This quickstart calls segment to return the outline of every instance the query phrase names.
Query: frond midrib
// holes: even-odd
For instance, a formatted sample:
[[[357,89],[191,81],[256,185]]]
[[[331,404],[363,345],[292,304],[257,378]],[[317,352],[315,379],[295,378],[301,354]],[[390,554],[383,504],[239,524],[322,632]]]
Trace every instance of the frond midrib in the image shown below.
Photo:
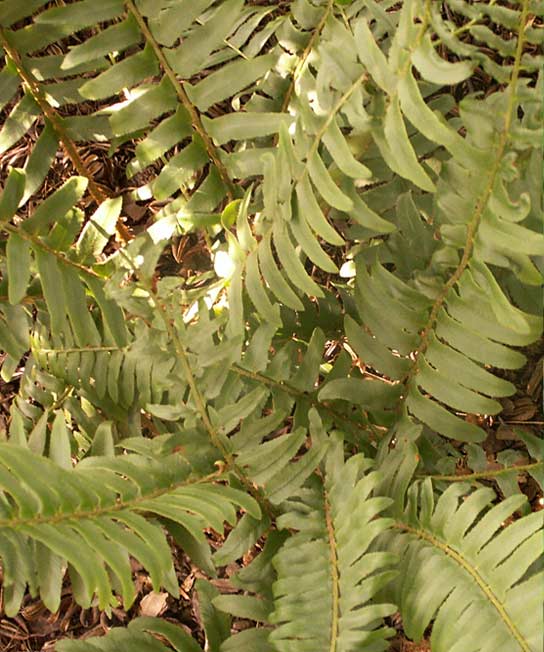
[[[168,62],[161,47],[149,29],[145,20],[138,10],[133,0],[126,0],[126,5],[130,14],[134,16],[143,35],[146,42],[150,44],[162,70],[168,78],[174,88],[180,102],[187,110],[191,118],[192,126],[195,131],[202,139],[209,157],[217,169],[222,180],[226,187],[228,197],[231,202],[234,197],[234,184],[227,170],[220,157],[216,147],[208,134],[205,130],[201,118],[200,113],[190,100],[183,85]]]
[[[533,463],[507,466],[501,469],[494,469],[464,474],[423,474],[417,477],[428,478],[438,481],[459,482],[475,482],[484,478],[491,478],[514,473],[521,473],[527,471],[534,471],[544,465],[544,461],[531,462]]]
[[[29,518],[0,519],[0,528],[6,528],[15,529],[19,527],[42,525],[46,524],[51,525],[73,520],[78,520],[91,519],[116,513],[126,510],[138,510],[138,505],[147,501],[155,499],[168,494],[180,488],[195,485],[208,483],[213,480],[217,481],[221,479],[222,471],[218,471],[205,477],[192,480],[184,480],[138,496],[132,499],[123,501],[119,500],[113,505],[95,508],[88,510],[78,510],[73,512],[59,513],[52,515],[43,515],[37,514]]]
[[[293,94],[298,77],[312,51],[314,46],[322,32],[326,22],[333,9],[335,3],[334,0],[328,0],[327,5],[318,23],[314,29],[308,43],[305,48],[293,72],[289,86],[283,100],[281,108],[281,113],[285,113],[288,109],[291,98]],[[275,144],[277,144],[277,137],[275,140]]]
[[[340,593],[339,580],[338,557],[337,552],[335,530],[331,511],[331,507],[327,491],[323,487],[324,499],[324,507],[326,527],[329,547],[330,569],[332,589],[331,604],[331,619],[329,652],[335,652],[338,638],[339,612],[339,603]]]
[[[502,620],[517,642],[523,652],[531,652],[529,645],[506,611],[503,605],[492,589],[485,581],[476,568],[469,563],[465,557],[445,542],[426,530],[414,527],[402,521],[397,520],[391,526],[395,528],[409,533],[430,544],[455,561],[469,574],[489,601],[494,607]]]
[[[414,360],[402,382],[407,383],[418,374],[420,356],[426,352],[430,337],[433,332],[439,312],[445,303],[450,290],[455,286],[470,263],[473,252],[474,244],[482,216],[491,196],[497,175],[500,169],[508,142],[514,105],[516,99],[515,90],[521,66],[521,59],[523,52],[525,25],[527,20],[529,0],[523,0],[517,44],[516,54],[511,77],[508,86],[508,102],[499,141],[489,175],[483,191],[477,199],[473,212],[467,224],[467,233],[461,259],[432,305],[427,322],[421,331],[421,340],[417,350],[413,352]]]

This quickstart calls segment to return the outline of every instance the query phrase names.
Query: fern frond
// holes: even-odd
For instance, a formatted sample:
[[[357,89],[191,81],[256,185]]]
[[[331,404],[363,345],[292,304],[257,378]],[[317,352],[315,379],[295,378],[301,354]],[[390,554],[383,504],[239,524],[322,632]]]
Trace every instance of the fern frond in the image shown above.
[[[42,184],[58,148],[61,143],[78,174],[87,179],[90,193],[96,203],[104,201],[108,195],[102,187],[96,183],[91,172],[81,156],[76,143],[93,135],[96,139],[105,139],[110,133],[103,116],[83,116],[63,117],[59,110],[61,105],[82,102],[83,98],[79,93],[80,80],[57,81],[66,75],[61,70],[62,56],[30,57],[29,53],[41,49],[57,39],[67,36],[74,27],[67,25],[58,30],[40,30],[40,25],[33,24],[14,32],[0,28],[0,43],[5,54],[3,71],[7,84],[5,101],[15,97],[20,83],[24,84],[24,94],[12,110],[0,133],[0,151],[5,152],[27,133],[40,114],[44,121],[44,127],[25,164],[28,179],[24,194],[19,198],[18,206],[24,205],[29,198]],[[101,65],[93,59],[92,66],[80,66],[76,72],[83,74]],[[119,232],[126,235],[123,226],[118,224]],[[50,85],[42,82],[54,80]]]
[[[183,629],[160,618],[140,617],[131,621],[126,628],[112,628],[105,637],[92,637],[85,640],[77,640],[63,639],[57,643],[58,652],[91,652],[98,649],[104,652],[114,652],[120,649],[149,650],[151,652],[170,652],[174,650],[178,652],[201,652],[202,648]]]
[[[526,497],[520,493],[498,502],[495,492],[487,486],[472,491],[467,482],[455,482],[436,498],[431,479],[413,482],[413,473],[420,459],[414,444],[407,444],[388,456],[382,464],[385,479],[378,489],[386,495],[394,496],[395,502],[391,515],[395,520],[392,530],[379,542],[388,550],[400,555],[400,575],[388,596],[400,606],[406,634],[415,641],[421,640],[427,627],[432,624],[431,647],[438,652],[465,650],[476,652],[499,649],[534,651],[538,650],[541,627],[539,587],[542,581],[541,563],[542,515],[538,512],[520,517],[514,513],[523,507]]]
[[[232,178],[223,161],[223,155],[208,133],[205,112],[213,105],[240,93],[260,79],[274,67],[278,56],[272,51],[261,55],[260,51],[279,26],[281,18],[262,25],[270,12],[268,8],[246,7],[238,0],[219,6],[211,1],[197,4],[180,19],[178,7],[149,7],[132,3],[108,2],[93,12],[89,3],[83,0],[64,7],[49,8],[34,16],[30,25],[19,29],[2,29],[0,40],[17,74],[6,64],[3,73],[7,83],[4,102],[17,92],[17,78],[24,83],[28,94],[16,105],[0,135],[0,148],[7,149],[23,136],[41,113],[45,117],[46,127],[39,142],[43,160],[32,152],[27,167],[39,168],[34,175],[33,186],[41,184],[55,150],[55,140],[63,144],[79,174],[89,179],[91,193],[97,202],[106,198],[104,191],[95,182],[78,152],[77,141],[115,139],[119,142],[144,136],[136,148],[136,156],[127,170],[132,177],[171,150],[176,149],[152,183],[138,189],[138,197],[164,200],[194,184],[197,177],[205,175],[208,162],[212,164],[208,185],[216,184],[216,200],[201,206],[180,197],[169,211],[212,215],[225,196],[232,199],[235,193]],[[64,55],[36,56],[35,52],[96,23],[100,21],[104,27],[84,35],[84,40]],[[102,102],[102,108],[89,115],[63,117],[62,110],[66,104],[83,104],[89,100]],[[28,12],[12,10],[14,16],[29,19],[33,10],[30,6]],[[11,24],[11,13],[6,9],[5,25]],[[205,74],[196,84],[188,81],[202,76],[204,70]],[[149,83],[152,76],[161,83]],[[100,73],[89,80],[91,72]]]
[[[222,532],[224,520],[234,524],[236,520],[235,506],[243,506],[258,519],[260,512],[253,500],[240,491],[189,477],[191,467],[176,455],[161,459],[160,463],[136,456],[117,458],[90,457],[73,469],[62,468],[53,462],[16,445],[0,444],[0,480],[3,491],[1,507],[2,532],[0,537],[4,574],[5,608],[8,614],[17,613],[27,583],[33,594],[40,596],[53,613],[58,608],[63,573],[67,564],[78,602],[87,607],[96,593],[101,610],[116,604],[111,588],[119,586],[126,607],[133,602],[135,595],[129,562],[129,554],[148,568],[155,589],[163,586],[176,596],[177,586],[170,553],[163,530],[150,516],[163,517],[179,524],[197,541],[204,542],[203,528],[211,526]]]
[[[360,37],[359,54],[376,83],[385,93],[386,109],[374,118],[383,122],[383,136],[374,128],[375,142],[390,169],[426,191],[434,191],[425,180],[428,175],[416,161],[403,122],[402,113],[429,140],[446,149],[452,157],[442,163],[432,211],[409,196],[397,202],[399,228],[406,233],[413,223],[425,234],[425,221],[436,220],[442,244],[431,248],[428,269],[414,275],[410,284],[374,263],[371,276],[367,271],[368,261],[361,255],[356,280],[358,311],[366,330],[359,329],[349,317],[345,325],[352,345],[361,358],[392,379],[406,383],[405,401],[409,412],[435,431],[454,439],[477,441],[484,438],[482,430],[454,416],[448,409],[477,414],[497,414],[502,406],[493,398],[512,394],[514,387],[485,370],[482,365],[516,369],[524,363],[523,355],[508,347],[527,345],[540,337],[543,321],[536,315],[516,308],[500,286],[490,265],[504,267],[526,283],[541,283],[541,276],[530,258],[544,252],[544,239],[536,231],[518,224],[530,210],[528,169],[522,166],[515,179],[501,165],[505,156],[516,160],[524,150],[524,163],[530,160],[532,146],[516,138],[514,111],[523,101],[514,89],[521,85],[523,42],[529,5],[507,16],[508,21],[518,20],[518,36],[508,98],[501,98],[500,117],[486,136],[478,132],[476,114],[492,116],[492,101],[463,100],[460,105],[461,118],[468,131],[464,139],[450,126],[436,117],[423,99],[423,84],[416,82],[411,71],[412,64],[427,81],[445,83],[450,74],[457,81],[470,74],[470,66],[447,63],[438,57],[429,39],[430,14],[417,2],[409,2],[401,9],[406,31],[397,31],[387,58],[373,41],[364,18],[357,25]],[[400,237],[392,237],[393,255],[397,255]],[[422,22],[418,28],[412,20],[421,11]],[[410,60],[399,54],[404,46],[410,54]],[[518,202],[509,198],[515,184]],[[385,326],[382,318],[384,308],[389,316]],[[480,174],[484,164],[487,174]]]
[[[275,607],[270,620],[277,626],[269,637],[276,650],[349,650],[362,649],[387,650],[386,637],[392,633],[381,625],[382,618],[394,612],[394,605],[373,602],[374,595],[393,578],[396,572],[383,569],[392,563],[394,557],[380,552],[369,552],[369,548],[376,536],[390,526],[389,520],[376,516],[390,504],[387,499],[370,495],[377,481],[375,472],[367,473],[371,463],[358,454],[344,463],[341,442],[336,442],[326,459],[323,479],[318,479],[287,503],[285,512],[278,520],[279,526],[299,530],[287,540],[273,561],[279,577],[274,584]],[[315,627],[315,614],[320,614],[321,626]]]

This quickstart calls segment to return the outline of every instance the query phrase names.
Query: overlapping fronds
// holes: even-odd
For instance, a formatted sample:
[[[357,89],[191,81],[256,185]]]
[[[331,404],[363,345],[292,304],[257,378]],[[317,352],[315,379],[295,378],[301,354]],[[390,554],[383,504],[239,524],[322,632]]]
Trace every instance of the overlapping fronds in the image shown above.
[[[135,595],[128,555],[140,561],[148,570],[155,588],[164,587],[175,596],[179,590],[163,528],[152,518],[162,517],[176,523],[200,543],[205,543],[204,528],[211,527],[222,533],[224,521],[236,523],[236,508],[243,505],[257,519],[261,510],[245,492],[190,477],[191,466],[178,455],[163,457],[159,463],[140,456],[109,457],[91,456],[72,469],[70,457],[70,442],[67,431],[58,427],[53,429],[48,447],[50,460],[36,455],[23,447],[11,444],[1,444],[1,484],[2,490],[0,547],[3,567],[4,607],[8,614],[17,613],[27,585],[32,594],[38,595],[53,613],[58,608],[63,575],[67,565],[77,600],[83,605],[90,605],[95,593],[101,610],[117,604],[111,589],[117,588],[127,608],[133,602]]]
[[[0,150],[5,151],[30,129],[39,116],[43,116],[44,129],[25,166],[33,175],[25,199],[42,183],[60,141],[79,174],[89,177],[91,193],[95,200],[105,199],[106,193],[92,178],[91,172],[78,152],[77,142],[93,140],[119,143],[138,137],[135,155],[126,172],[131,177],[167,155],[169,159],[152,181],[137,188],[137,198],[164,200],[181,191],[185,193],[169,211],[179,212],[187,202],[185,191],[197,183],[204,184],[205,192],[194,198],[185,209],[205,224],[226,195],[231,198],[235,192],[231,177],[222,160],[220,150],[203,124],[202,114],[218,103],[239,94],[274,67],[277,57],[274,52],[260,53],[281,22],[276,20],[263,25],[272,9],[264,7],[246,7],[241,0],[224,3],[205,2],[191,3],[104,2],[98,7],[84,0],[61,7],[51,7],[32,17],[32,23],[19,29],[20,20],[27,21],[45,2],[26,6],[6,1],[2,16],[1,44],[5,53],[3,103],[7,103],[16,95],[22,82],[24,92],[12,109],[0,134]],[[79,44],[66,47],[67,38],[82,33]],[[54,44],[59,54],[41,56],[42,51]]]
[[[0,197],[0,342],[2,381],[19,383],[0,446],[0,549],[4,611],[15,615],[27,590],[55,612],[66,570],[78,604],[110,610],[121,600],[127,608],[135,599],[129,559],[145,566],[155,587],[178,593],[167,532],[206,576],[243,559],[224,595],[202,578],[196,585],[207,649],[218,652],[386,650],[393,611],[399,610],[407,637],[418,640],[429,633],[433,652],[538,649],[541,520],[520,493],[543,488],[540,438],[524,429],[495,456],[498,468],[488,469],[490,443],[504,400],[519,389],[518,375],[542,333],[542,2],[299,0],[291,3],[232,0],[79,0],[53,5],[42,0],[0,1],[0,112],[0,165],[7,171]],[[167,622],[143,618],[100,639],[60,643],[59,650],[201,649],[197,642]],[[108,183],[87,154],[97,149],[121,165]],[[211,550],[208,530],[221,534],[229,523],[227,538]],[[469,474],[463,483],[452,470],[464,456]],[[60,180],[52,173],[61,159],[71,177]],[[191,249],[205,262],[191,266]]]
[[[424,99],[426,84],[458,84],[470,76],[479,59],[449,63],[439,57],[431,41],[436,11],[429,3],[404,2],[400,22],[387,56],[379,49],[364,18],[357,25],[359,52],[373,81],[384,93],[372,106],[372,137],[389,169],[415,185],[397,199],[395,221],[401,234],[390,238],[394,248],[382,247],[384,263],[398,255],[400,238],[413,232],[428,254],[424,269],[415,259],[401,278],[383,267],[378,260],[370,266],[368,256],[361,255],[357,266],[356,303],[364,330],[348,316],[346,326],[348,338],[360,357],[386,376],[405,384],[404,401],[411,414],[434,430],[451,438],[472,441],[484,439],[482,430],[453,416],[449,410],[478,414],[496,414],[502,407],[494,398],[513,394],[513,386],[491,375],[484,367],[517,368],[525,362],[522,355],[508,347],[520,347],[536,340],[542,331],[542,320],[532,307],[524,311],[513,305],[491,268],[503,267],[524,283],[539,285],[543,277],[529,257],[544,253],[543,235],[532,228],[532,216],[540,213],[540,201],[532,190],[536,181],[533,159],[539,155],[541,126],[530,107],[520,121],[516,116],[522,106],[532,107],[540,101],[529,76],[532,67],[521,62],[529,5],[525,2],[521,11],[498,12],[499,20],[518,21],[518,37],[510,41],[514,60],[509,72],[507,91],[481,100],[468,96],[459,103],[459,122],[454,126],[439,118]],[[408,134],[403,115],[433,147],[420,156]],[[489,128],[484,132],[478,119],[485,116]],[[428,203],[415,187],[433,195]],[[424,233],[429,230],[438,243],[429,242]],[[469,6],[464,3],[453,3],[458,11]],[[461,124],[467,132],[464,138],[457,131]],[[412,65],[423,80],[417,83]],[[470,16],[477,24],[478,8]]]

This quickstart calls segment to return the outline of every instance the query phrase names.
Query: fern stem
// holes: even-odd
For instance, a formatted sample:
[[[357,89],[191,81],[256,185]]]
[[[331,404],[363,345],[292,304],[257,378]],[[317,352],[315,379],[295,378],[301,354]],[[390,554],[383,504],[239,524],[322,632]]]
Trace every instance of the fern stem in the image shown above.
[[[368,78],[368,73],[365,71],[357,78],[338,100],[331,110],[326,119],[317,132],[306,156],[306,161],[304,169],[297,179],[294,180],[295,187],[308,173],[309,162],[315,153],[316,154],[323,137],[328,128],[338,113],[351,96],[354,91]]]
[[[393,522],[392,527],[405,531],[431,544],[458,563],[473,579],[495,608],[503,621],[510,631],[520,646],[522,652],[530,652],[530,647],[506,611],[503,605],[499,599],[493,592],[479,573],[462,555],[447,544],[425,530],[416,528],[400,521]]]
[[[61,408],[67,398],[71,395],[75,388],[71,385],[67,385],[62,393],[56,399],[52,405],[45,409],[45,412],[52,413],[56,410]]]
[[[29,233],[22,229],[7,223],[2,223],[0,228],[10,233],[14,233],[42,250],[56,257],[62,263],[75,268],[84,273],[104,281],[104,278],[92,269],[82,264],[76,262],[68,258],[60,252],[50,247],[39,238]]]
[[[369,434],[368,429],[375,429],[374,425],[367,423],[365,424],[354,420],[339,412],[327,404],[320,401],[311,394],[307,392],[299,390],[285,382],[274,379],[261,373],[253,372],[234,364],[230,366],[234,372],[242,376],[250,378],[260,383],[277,388],[284,392],[296,397],[303,398],[309,402],[313,407],[325,410],[335,419],[362,430],[369,435],[370,440],[374,442],[378,441],[371,431]]]
[[[467,226],[467,234],[461,260],[434,302],[426,324],[420,334],[421,342],[413,354],[414,361],[410,368],[401,382],[407,383],[418,371],[418,360],[420,355],[425,353],[439,313],[443,306],[451,289],[455,286],[470,263],[473,252],[475,239],[482,216],[493,190],[495,180],[501,165],[508,141],[514,105],[516,97],[515,89],[519,75],[524,39],[523,39],[528,13],[528,0],[524,0],[520,20],[520,24],[513,70],[508,89],[509,99],[504,118],[504,124],[500,136],[494,160],[486,185],[476,203],[472,217]]]
[[[77,347],[61,349],[40,348],[40,353],[43,353],[47,355],[66,354],[76,353],[95,352],[112,352],[116,351],[127,352],[128,347],[121,348],[116,346],[89,346],[85,347]]]
[[[544,461],[539,461],[537,462],[521,465],[510,466],[505,468],[457,475],[442,475],[424,474],[418,475],[418,477],[425,478],[429,478],[436,480],[454,482],[472,481],[480,479],[492,478],[514,472],[520,473],[526,471],[536,470],[544,465]]]
[[[167,307],[160,302],[156,293],[152,292],[154,299],[167,330],[169,336],[172,341],[197,408],[205,428],[209,435],[211,441],[221,454],[226,464],[226,469],[231,471],[235,474],[251,496],[255,499],[269,516],[273,516],[273,509],[271,505],[237,464],[233,455],[226,445],[222,442],[219,433],[212,423],[208,414],[205,400],[197,385],[196,380],[190,365],[185,348],[169,316]]]
[[[253,372],[237,365],[233,364],[231,367],[234,372],[240,375],[262,383],[279,389],[294,396],[306,398],[311,401],[311,395],[288,384],[283,381],[279,381],[275,379],[258,372]]]
[[[56,524],[68,520],[74,520],[90,518],[94,518],[128,509],[138,509],[138,504],[160,497],[182,487],[200,484],[220,479],[224,472],[220,470],[201,478],[197,478],[191,481],[187,479],[139,496],[129,500],[117,500],[114,505],[97,507],[93,509],[47,515],[36,514],[28,518],[16,518],[0,519],[0,528],[14,528],[22,526],[31,526],[43,524]],[[78,473],[74,469],[73,473]]]
[[[297,79],[300,75],[311,52],[324,27],[327,20],[334,6],[334,0],[328,0],[327,5],[318,23],[313,31],[308,43],[304,49],[300,58],[293,72],[289,86],[283,99],[280,111],[283,113],[287,111],[293,94]],[[278,134],[274,139],[274,145],[277,145],[278,139]]]
[[[199,111],[189,98],[184,88],[183,83],[177,77],[175,72],[168,62],[159,44],[151,32],[144,18],[140,13],[132,0],[126,0],[126,6],[137,22],[145,39],[151,46],[159,63],[161,68],[170,81],[181,103],[189,113],[193,127],[202,140],[209,157],[217,169],[222,181],[226,187],[227,195],[229,202],[233,200],[235,193],[234,184],[225,166],[220,158],[218,150],[203,126]]]
[[[93,175],[80,155],[76,143],[68,134],[63,124],[63,119],[48,101],[40,85],[34,75],[26,69],[18,52],[11,44],[4,29],[0,26],[0,43],[14,65],[16,70],[24,85],[42,112],[45,118],[52,126],[58,139],[78,174],[88,179],[88,189],[91,196],[98,206],[112,195],[95,181]],[[117,233],[124,242],[130,241],[131,237],[130,231],[119,219],[116,225]]]
[[[339,582],[338,559],[336,544],[334,525],[332,517],[330,504],[326,490],[324,488],[324,502],[326,526],[328,538],[331,569],[332,593],[332,609],[331,620],[330,643],[329,652],[335,652],[338,638],[339,616],[339,601],[340,597]]]

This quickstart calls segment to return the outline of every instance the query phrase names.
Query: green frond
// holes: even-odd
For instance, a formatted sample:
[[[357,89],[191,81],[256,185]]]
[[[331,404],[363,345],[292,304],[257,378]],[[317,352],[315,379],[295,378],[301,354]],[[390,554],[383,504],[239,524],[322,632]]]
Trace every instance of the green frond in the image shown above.
[[[542,53],[541,0],[511,2],[298,0],[292,3],[233,0],[79,0],[54,6],[41,0],[0,0],[0,149],[5,175],[0,192],[0,374],[10,393],[0,425],[0,545],[3,609],[14,616],[27,592],[55,611],[66,572],[78,603],[108,612],[122,600],[127,609],[135,600],[130,558],[147,568],[154,588],[178,594],[169,543],[173,540],[208,578],[226,565],[231,587],[223,594],[201,577],[194,588],[209,652],[386,650],[390,632],[383,620],[398,610],[408,638],[429,637],[434,652],[538,649],[541,520],[521,493],[544,482],[538,436],[520,428],[490,462],[484,440],[496,428],[505,400],[519,391],[519,370],[540,355],[534,347],[542,334]],[[165,621],[143,618],[100,638],[60,642],[59,649],[200,650],[195,641]],[[533,401],[539,380],[537,371],[526,386]],[[240,632],[236,618],[255,623]]]
[[[299,530],[287,540],[273,561],[279,577],[273,586],[275,602],[271,622],[277,625],[269,637],[276,650],[387,650],[386,638],[392,632],[382,626],[382,618],[394,612],[394,605],[373,602],[374,595],[395,576],[395,571],[385,570],[395,558],[383,552],[370,552],[369,548],[376,537],[390,526],[390,521],[376,516],[388,506],[390,500],[370,495],[377,482],[375,472],[366,473],[372,463],[357,454],[344,463],[341,442],[336,442],[325,459],[323,479],[319,478],[286,504],[284,514],[277,520],[280,527]],[[320,626],[316,628],[315,615],[319,614]]]
[[[50,461],[14,444],[0,444],[0,483],[2,488],[0,548],[4,572],[5,610],[9,615],[17,612],[27,584],[31,592],[39,596],[53,613],[58,608],[63,574],[67,567],[74,586],[76,599],[84,606],[89,606],[95,593],[101,610],[117,604],[112,589],[120,593],[127,608],[135,598],[128,555],[138,560],[147,568],[155,588],[163,587],[177,596],[177,584],[165,535],[156,518],[166,518],[178,524],[200,543],[206,542],[202,530],[209,526],[222,533],[224,521],[236,523],[236,507],[242,506],[258,519],[260,511],[254,501],[242,492],[222,485],[190,478],[190,466],[178,456],[163,457],[159,462],[133,455],[121,457],[89,457],[72,469],[69,457],[58,446],[70,444],[56,443],[56,421],[49,440]]]
[[[472,491],[468,482],[454,482],[439,497],[435,493],[431,479],[413,482],[413,474],[419,460],[417,449],[411,444],[400,448],[382,462],[384,480],[378,490],[396,499],[391,514],[394,520],[393,527],[380,541],[381,546],[400,557],[400,576],[389,588],[387,595],[398,604],[407,636],[416,641],[421,640],[427,628],[432,625],[430,641],[433,651],[470,650],[476,652],[499,649],[533,651],[539,649],[542,624],[540,619],[541,549],[543,519],[539,512],[519,517],[515,512],[522,509],[527,499],[520,492],[499,502],[492,488],[484,486]]]
[[[76,640],[64,639],[58,642],[57,647],[60,652],[94,652],[98,650],[105,652],[114,652],[120,649],[129,649],[137,651],[164,652],[201,652],[201,647],[180,627],[159,618],[140,617],[131,621],[127,628],[113,628],[103,637],[91,637],[84,640]]]
[[[416,491],[411,492],[405,514],[394,526],[400,531],[393,544],[393,551],[402,551],[401,575],[395,589],[407,635],[414,640],[420,640],[427,626],[434,620],[431,638],[432,649],[437,651],[470,650],[477,651],[503,649],[535,651],[539,648],[542,623],[539,619],[541,574],[534,569],[541,555],[542,517],[538,512],[504,524],[527,498],[517,495],[493,506],[494,492],[486,487],[470,493],[466,484],[451,485],[434,506],[430,482],[419,488],[419,512]]]

